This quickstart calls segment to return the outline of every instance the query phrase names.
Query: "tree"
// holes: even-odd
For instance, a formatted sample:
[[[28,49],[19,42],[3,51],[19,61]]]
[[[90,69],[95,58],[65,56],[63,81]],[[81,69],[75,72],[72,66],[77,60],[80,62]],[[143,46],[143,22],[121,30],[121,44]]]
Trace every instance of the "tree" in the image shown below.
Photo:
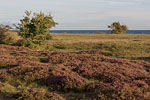
[[[33,13],[33,15],[31,18],[31,13],[32,15],[31,11],[26,11],[25,13],[26,17],[25,15],[24,18],[20,20],[20,25],[19,23],[17,27],[15,24],[16,29],[19,30],[18,35],[19,35],[23,38],[26,39],[33,40],[35,36],[46,33],[48,33],[51,28],[56,26],[57,24],[53,19],[53,17],[49,14],[50,15],[46,15],[42,12],[38,13]]]
[[[120,22],[113,22],[115,23],[111,23],[113,24],[107,27],[111,29],[111,33],[114,34],[119,34],[126,33],[126,32],[128,29],[129,28],[125,25],[121,25]]]

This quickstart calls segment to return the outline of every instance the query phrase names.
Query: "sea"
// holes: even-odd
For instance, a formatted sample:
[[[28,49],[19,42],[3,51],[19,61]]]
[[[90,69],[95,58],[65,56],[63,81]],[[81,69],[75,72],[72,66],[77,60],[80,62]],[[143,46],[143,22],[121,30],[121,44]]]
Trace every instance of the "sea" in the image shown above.
[[[66,33],[79,34],[89,34],[102,33],[110,33],[110,30],[50,30],[50,33]],[[150,34],[150,30],[129,30],[128,29],[127,34]]]
[[[79,34],[92,34],[101,33],[105,33],[109,34],[110,32],[110,30],[51,30],[48,32],[53,33],[66,33]],[[150,30],[129,30],[128,29],[127,34],[150,34]],[[15,30],[11,30],[13,32],[17,32]]]

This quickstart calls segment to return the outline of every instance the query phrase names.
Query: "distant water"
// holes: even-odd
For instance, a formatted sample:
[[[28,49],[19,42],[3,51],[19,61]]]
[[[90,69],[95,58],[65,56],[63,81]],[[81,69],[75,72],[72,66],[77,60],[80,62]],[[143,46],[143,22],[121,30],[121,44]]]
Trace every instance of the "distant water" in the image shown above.
[[[86,34],[86,33],[93,34],[99,32],[110,33],[110,31],[108,30],[50,30],[50,33],[73,33],[73,34],[77,33]],[[150,34],[150,30],[128,30],[127,33],[130,34]]]
[[[76,34],[74,33],[87,34],[87,33],[90,34],[94,34],[98,32],[110,33],[110,31],[108,30],[50,30],[50,33],[71,33]],[[150,34],[150,30],[128,30],[127,33],[130,34]],[[17,32],[14,30],[12,30],[12,32]]]

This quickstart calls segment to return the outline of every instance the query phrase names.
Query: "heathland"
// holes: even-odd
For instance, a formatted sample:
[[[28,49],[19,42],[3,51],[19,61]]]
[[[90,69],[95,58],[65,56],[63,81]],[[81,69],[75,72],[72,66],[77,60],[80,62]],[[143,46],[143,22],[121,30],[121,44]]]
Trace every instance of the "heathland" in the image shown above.
[[[150,35],[138,34],[73,34],[68,34],[51,34],[52,38],[53,39],[47,40],[40,45],[33,46],[35,48],[30,48],[19,46],[6,45],[2,44],[0,46],[0,100],[61,100],[150,100],[150,39]]]

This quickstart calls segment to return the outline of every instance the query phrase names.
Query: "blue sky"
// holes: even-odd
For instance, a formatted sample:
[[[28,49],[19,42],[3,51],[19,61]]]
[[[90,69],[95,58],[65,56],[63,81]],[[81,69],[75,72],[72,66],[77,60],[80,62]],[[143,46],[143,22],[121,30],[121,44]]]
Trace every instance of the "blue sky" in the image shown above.
[[[44,11],[46,14],[51,13],[55,20],[55,21],[59,23],[59,25],[55,28],[52,29],[103,29],[107,29],[107,26],[111,24],[111,23],[115,21],[119,21],[123,24],[126,24],[129,28],[130,29],[150,29],[150,0],[0,0],[0,22],[1,24],[5,24],[18,23],[24,14],[25,9],[26,10],[30,10],[34,12]]]

